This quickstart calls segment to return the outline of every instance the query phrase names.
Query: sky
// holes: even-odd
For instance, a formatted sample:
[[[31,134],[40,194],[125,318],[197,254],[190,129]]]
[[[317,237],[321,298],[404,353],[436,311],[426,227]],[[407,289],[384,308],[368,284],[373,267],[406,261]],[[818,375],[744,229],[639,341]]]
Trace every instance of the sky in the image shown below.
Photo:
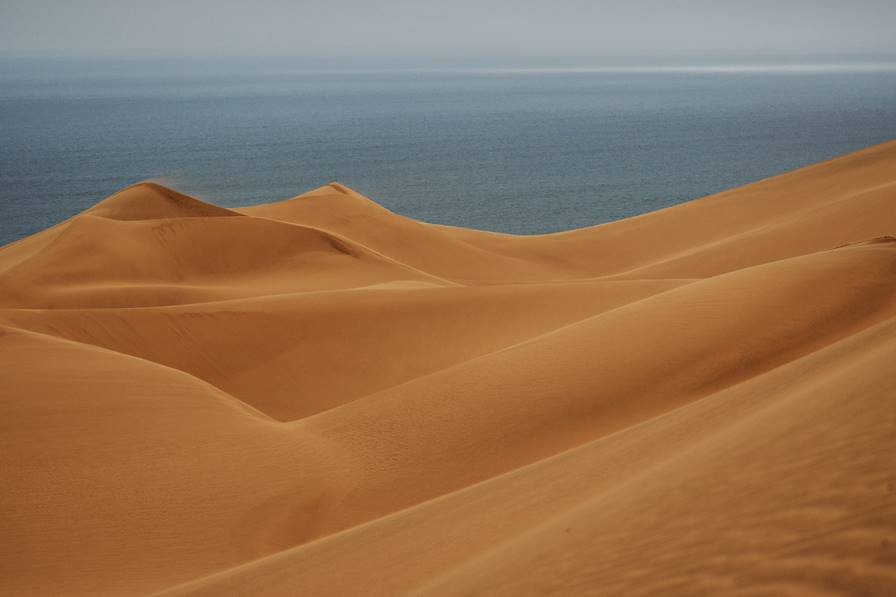
[[[404,0],[160,0],[136,2],[125,0],[0,0],[0,57],[30,56],[199,57],[230,56],[289,56],[311,58],[361,57],[368,59],[420,58],[533,57],[574,58],[578,61],[612,62],[651,57],[807,56],[896,54],[896,0]]]

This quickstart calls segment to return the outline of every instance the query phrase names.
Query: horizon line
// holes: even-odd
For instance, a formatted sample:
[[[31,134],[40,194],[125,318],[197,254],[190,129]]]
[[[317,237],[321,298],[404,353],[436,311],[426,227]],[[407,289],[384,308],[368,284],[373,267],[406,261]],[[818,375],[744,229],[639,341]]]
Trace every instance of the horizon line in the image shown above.
[[[255,70],[256,74],[296,73],[311,74],[366,74],[409,73],[480,74],[578,74],[673,73],[720,74],[783,73],[889,72],[896,71],[896,60],[867,62],[851,61],[823,62],[741,63],[717,63],[697,62],[690,64],[621,64],[530,66],[520,65],[508,66],[483,64],[479,66],[426,64],[364,65],[281,64],[268,66],[267,72]],[[24,62],[33,61],[80,60],[74,57],[0,57],[0,63]],[[134,58],[120,57],[111,59],[112,62],[129,61],[154,61],[158,58]],[[226,74],[228,69],[222,69],[213,74]],[[238,65],[234,65],[234,71],[239,71]],[[83,59],[90,62],[94,59]]]

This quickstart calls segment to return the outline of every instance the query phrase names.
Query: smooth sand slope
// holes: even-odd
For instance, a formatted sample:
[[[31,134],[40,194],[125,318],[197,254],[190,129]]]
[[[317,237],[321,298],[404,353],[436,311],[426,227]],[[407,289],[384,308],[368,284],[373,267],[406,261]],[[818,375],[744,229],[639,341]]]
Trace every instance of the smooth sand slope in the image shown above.
[[[395,214],[338,183],[274,204],[228,210],[150,183],[130,187],[66,222],[0,249],[0,467],[0,595],[637,595],[896,594],[896,168],[896,141],[697,201],[611,224],[545,236],[519,237],[421,223]]]

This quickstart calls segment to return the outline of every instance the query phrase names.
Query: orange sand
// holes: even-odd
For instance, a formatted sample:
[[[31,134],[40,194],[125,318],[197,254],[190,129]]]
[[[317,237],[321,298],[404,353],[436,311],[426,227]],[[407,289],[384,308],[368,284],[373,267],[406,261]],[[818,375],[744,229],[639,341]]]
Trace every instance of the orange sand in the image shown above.
[[[421,223],[395,214],[337,183],[283,202],[232,210],[216,207],[150,182],[130,187],[66,222],[0,249],[0,464],[3,472],[0,515],[0,595],[426,595],[896,594],[896,238],[896,156],[896,141],[680,206],[602,226],[543,236],[519,237]]]

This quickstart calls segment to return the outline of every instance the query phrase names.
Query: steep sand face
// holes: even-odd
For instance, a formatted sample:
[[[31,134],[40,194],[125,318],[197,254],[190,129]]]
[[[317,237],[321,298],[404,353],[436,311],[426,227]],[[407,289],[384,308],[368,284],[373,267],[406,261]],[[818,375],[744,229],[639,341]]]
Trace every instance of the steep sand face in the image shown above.
[[[228,211],[149,182],[130,187],[66,222],[0,249],[0,460],[3,476],[0,595],[243,595],[894,594],[896,586],[896,312],[896,142],[627,221],[556,234],[524,238],[434,225],[401,217],[336,183],[283,202]]]

